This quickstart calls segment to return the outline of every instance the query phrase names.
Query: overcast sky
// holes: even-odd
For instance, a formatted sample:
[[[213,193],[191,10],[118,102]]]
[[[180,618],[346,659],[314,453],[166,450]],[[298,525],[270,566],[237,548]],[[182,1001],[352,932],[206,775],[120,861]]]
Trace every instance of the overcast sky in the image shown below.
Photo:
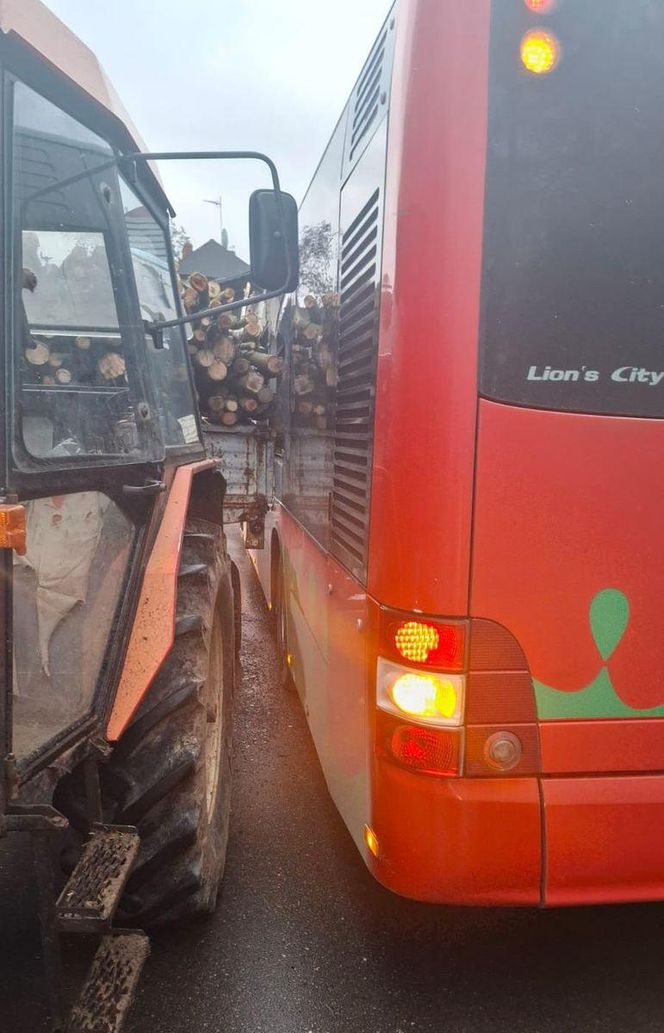
[[[102,5],[93,0],[45,0],[46,4],[96,53],[145,141],[152,150],[249,149],[265,152],[276,161],[284,188],[301,199],[371,46],[391,5],[389,0],[256,0],[122,0]],[[196,246],[220,232],[217,209],[202,200],[223,195],[225,224],[240,254],[246,247],[246,208],[250,189],[267,184],[261,171],[246,166],[241,170],[215,163],[191,163],[161,166],[165,186],[181,222]]]

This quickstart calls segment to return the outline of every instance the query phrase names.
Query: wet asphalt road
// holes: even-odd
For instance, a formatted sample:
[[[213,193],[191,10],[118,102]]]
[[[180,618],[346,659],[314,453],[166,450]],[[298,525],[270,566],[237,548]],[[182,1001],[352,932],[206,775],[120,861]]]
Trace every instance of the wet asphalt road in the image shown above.
[[[401,900],[381,889],[368,875],[328,797],[297,697],[280,693],[275,684],[275,655],[267,616],[253,572],[243,556],[245,634],[243,683],[237,708],[234,813],[227,871],[218,913],[212,920],[156,935],[129,1033],[443,1033],[592,1033],[660,1033],[664,1025],[664,905],[543,912],[436,909]],[[0,846],[0,1033],[35,1033],[48,1029],[40,980],[39,947],[26,849],[15,840]],[[83,961],[80,952],[67,955],[70,982]]]

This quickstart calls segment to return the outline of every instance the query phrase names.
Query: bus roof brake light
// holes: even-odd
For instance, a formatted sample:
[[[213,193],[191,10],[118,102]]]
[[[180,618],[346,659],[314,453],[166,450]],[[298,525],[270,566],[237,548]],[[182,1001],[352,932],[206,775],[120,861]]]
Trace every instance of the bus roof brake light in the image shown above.
[[[554,7],[555,4],[555,0],[525,0],[526,6],[532,11],[539,14],[543,14],[550,13]]]
[[[552,71],[557,65],[560,54],[560,46],[555,36],[543,30],[538,29],[528,32],[523,38],[521,44],[521,59],[524,66],[531,73],[537,75],[543,75]]]

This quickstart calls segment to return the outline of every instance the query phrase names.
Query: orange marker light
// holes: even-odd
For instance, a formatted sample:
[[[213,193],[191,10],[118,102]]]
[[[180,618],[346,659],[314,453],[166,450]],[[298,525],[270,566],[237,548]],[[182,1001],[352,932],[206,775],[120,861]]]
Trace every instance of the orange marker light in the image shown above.
[[[0,505],[0,548],[14,550],[20,555],[24,555],[26,551],[26,518],[24,506],[16,504]]]
[[[560,55],[560,46],[555,36],[541,29],[537,29],[527,33],[523,38],[521,44],[521,59],[524,67],[530,72],[537,75],[543,75],[552,71],[558,63]]]
[[[374,831],[366,824],[364,827],[364,837],[366,845],[374,857],[378,858],[380,853],[380,848],[378,839]]]

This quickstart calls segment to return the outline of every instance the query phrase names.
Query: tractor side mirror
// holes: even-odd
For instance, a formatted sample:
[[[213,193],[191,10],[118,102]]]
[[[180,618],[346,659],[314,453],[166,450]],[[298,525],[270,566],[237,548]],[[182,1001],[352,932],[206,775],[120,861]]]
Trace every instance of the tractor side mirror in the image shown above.
[[[249,217],[250,257],[252,281],[265,291],[276,291],[283,288],[284,293],[291,293],[297,289],[299,278],[299,245],[297,204],[292,196],[286,193],[267,189],[254,191],[250,198]]]

